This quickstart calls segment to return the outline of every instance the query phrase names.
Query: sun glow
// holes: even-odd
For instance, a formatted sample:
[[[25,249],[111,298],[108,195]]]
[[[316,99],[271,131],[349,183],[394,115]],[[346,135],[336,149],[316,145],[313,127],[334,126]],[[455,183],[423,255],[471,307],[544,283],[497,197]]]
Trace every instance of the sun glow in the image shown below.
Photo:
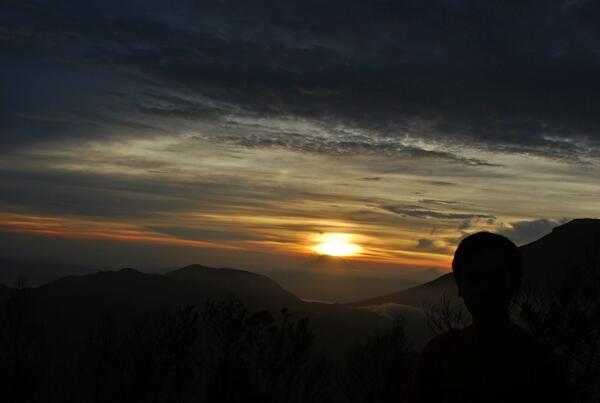
[[[351,256],[359,253],[362,249],[361,247],[350,242],[351,238],[350,234],[325,234],[321,236],[320,243],[312,249],[316,252],[323,255],[338,256]]]

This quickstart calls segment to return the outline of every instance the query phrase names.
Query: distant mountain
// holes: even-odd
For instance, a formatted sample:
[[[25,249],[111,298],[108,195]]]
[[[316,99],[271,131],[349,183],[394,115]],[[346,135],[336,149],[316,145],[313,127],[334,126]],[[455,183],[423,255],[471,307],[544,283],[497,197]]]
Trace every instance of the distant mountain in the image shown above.
[[[192,287],[194,293],[198,293],[204,298],[222,298],[228,295],[234,296],[244,302],[247,306],[259,309],[280,309],[283,305],[290,308],[302,305],[302,300],[284,289],[275,281],[264,275],[236,269],[226,268],[212,268],[199,265],[192,265],[164,274],[167,278],[175,280],[188,287]]]
[[[564,277],[566,271],[583,262],[587,254],[600,251],[600,219],[575,219],[567,223],[554,228],[552,232],[541,238],[520,248],[523,256],[525,270],[524,275],[525,280],[535,286],[546,286],[553,285]]]
[[[576,219],[554,228],[551,233],[531,243],[519,247],[522,253],[524,266],[524,282],[535,287],[544,288],[555,284],[561,280],[569,269],[581,262],[585,257],[587,253],[600,248],[600,219]],[[378,297],[361,300],[346,305],[353,307],[366,307],[392,303],[420,307],[424,304],[438,302],[443,295],[452,298],[457,296],[457,289],[452,272],[448,273],[434,280],[415,287]]]
[[[55,263],[36,261],[23,261],[11,259],[0,258],[0,283],[10,287],[14,286],[19,277],[22,276],[26,279],[27,285],[34,287],[53,281],[59,278],[71,275],[79,275],[93,273],[94,270],[80,266],[59,264]]]
[[[370,265],[362,262],[341,257],[322,255],[316,255],[295,268],[286,268],[286,270],[279,270],[261,271],[265,274],[281,283],[290,291],[304,299],[314,301],[347,302],[380,294],[410,287],[419,284],[436,277],[435,273],[425,271],[416,273],[412,271],[398,272],[391,278],[382,277],[377,271],[367,270]]]
[[[337,256],[323,255],[318,255],[314,258],[302,264],[302,268],[310,270],[316,270],[320,272],[325,270],[330,272],[334,272],[342,270],[346,271],[348,270],[357,269],[354,265],[342,257]]]
[[[348,306],[355,307],[373,306],[391,303],[420,307],[424,304],[434,303],[438,302],[443,295],[452,298],[456,297],[458,293],[453,274],[448,273],[430,282],[390,294],[354,302],[347,304]]]
[[[33,301],[44,321],[44,326],[54,337],[59,338],[65,343],[76,343],[86,339],[81,334],[86,334],[97,325],[99,318],[108,311],[112,313],[116,323],[124,326],[133,323],[148,314],[152,316],[160,315],[170,311],[176,306],[190,304],[201,307],[207,299],[221,299],[232,297],[240,299],[250,311],[266,309],[275,314],[284,307],[288,308],[293,317],[309,317],[310,325],[318,335],[316,348],[326,351],[336,352],[371,334],[375,328],[388,325],[386,320],[371,312],[356,310],[336,304],[307,303],[285,290],[276,282],[265,276],[245,271],[226,268],[220,269],[192,265],[164,274],[146,274],[130,268],[114,271],[104,271],[86,275],[65,277],[31,290]],[[0,298],[8,294],[8,288],[1,287]]]

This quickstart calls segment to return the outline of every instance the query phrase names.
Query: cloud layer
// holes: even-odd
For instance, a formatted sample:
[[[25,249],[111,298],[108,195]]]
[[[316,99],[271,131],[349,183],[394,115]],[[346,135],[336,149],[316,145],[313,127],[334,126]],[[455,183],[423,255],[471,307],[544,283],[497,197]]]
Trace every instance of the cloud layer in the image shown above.
[[[596,107],[599,103],[599,29],[600,7],[589,1],[526,1],[520,2],[436,1],[426,4],[413,1],[360,1],[356,2],[276,1],[247,2],[239,1],[184,1],[174,8],[169,2],[105,2],[90,7],[73,1],[47,2],[10,1],[0,20],[0,45],[10,60],[5,67],[2,147],[8,147],[31,141],[67,136],[99,137],[155,133],[165,130],[251,147],[281,147],[336,155],[371,153],[379,155],[450,159],[469,164],[487,163],[468,155],[471,149],[536,155],[573,162],[598,161],[600,145]],[[200,120],[210,135],[196,124]]]

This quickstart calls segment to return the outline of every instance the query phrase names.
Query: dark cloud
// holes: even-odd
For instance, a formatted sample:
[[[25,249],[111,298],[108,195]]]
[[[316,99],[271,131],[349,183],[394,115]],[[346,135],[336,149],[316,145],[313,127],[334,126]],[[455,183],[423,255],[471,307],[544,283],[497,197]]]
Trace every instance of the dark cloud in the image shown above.
[[[0,206],[9,211],[58,215],[69,215],[103,219],[131,219],[141,221],[146,217],[153,221],[165,217],[166,222],[193,212],[203,214],[231,215],[231,225],[242,227],[243,223],[235,222],[235,214],[266,216],[291,216],[313,220],[317,218],[330,219],[335,215],[346,217],[344,209],[334,212],[330,210],[299,209],[294,205],[303,204],[307,201],[332,205],[351,202],[364,203],[369,201],[368,197],[331,194],[318,190],[289,187],[283,192],[278,184],[267,181],[260,183],[254,179],[217,173],[200,178],[195,176],[190,178],[167,175],[130,175],[126,173],[130,167],[148,169],[153,166],[168,172],[171,165],[152,161],[129,159],[122,161],[123,174],[116,176],[112,173],[93,172],[88,170],[74,171],[57,168],[47,168],[43,171],[26,167],[16,169],[0,168]],[[259,227],[317,233],[320,227],[314,223],[271,223],[261,223]],[[375,214],[370,222],[385,222],[389,218],[381,214]],[[195,228],[191,230],[199,232],[197,223],[183,221],[178,223],[181,227],[189,224]],[[351,214],[346,218],[359,221],[361,216]],[[175,222],[166,228],[176,228]]]
[[[326,135],[315,136],[298,131],[288,131],[262,127],[254,124],[246,135],[240,135],[240,130],[245,128],[245,124],[229,125],[231,132],[209,132],[199,135],[190,136],[202,140],[208,140],[216,143],[231,144],[251,148],[281,147],[298,151],[339,156],[362,155],[374,155],[386,157],[397,157],[438,159],[473,166],[489,167],[500,166],[477,158],[466,158],[452,152],[428,150],[422,148],[404,145],[402,141],[388,141],[384,143],[380,143],[376,136],[353,135],[349,133],[336,136]]]
[[[444,187],[452,186],[456,186],[457,184],[452,182],[440,181],[424,181],[422,182],[428,185]]]
[[[417,248],[422,249],[427,249],[431,248],[434,244],[432,240],[426,239],[419,239],[418,242]]]
[[[445,245],[430,239],[423,238],[418,240],[415,249],[419,251],[426,252],[439,253],[446,254],[450,254],[453,252],[452,249]]]
[[[153,230],[159,233],[172,235],[180,239],[203,241],[209,240],[217,242],[256,241],[273,241],[281,243],[287,243],[292,242],[292,240],[280,237],[253,234],[248,232],[243,232],[232,229],[228,231],[203,228],[188,228],[165,226],[158,226],[154,227],[150,226],[148,229]]]
[[[599,117],[595,108],[600,102],[599,56],[598,52],[600,7],[589,1],[528,0],[520,2],[438,1],[431,2],[368,0],[354,2],[278,1],[247,2],[233,1],[185,1],[174,7],[170,2],[102,2],[92,6],[73,1],[5,3],[0,22],[0,46],[8,62],[3,65],[2,144],[4,148],[42,139],[81,135],[81,127],[57,127],[57,122],[25,120],[18,116],[58,116],[65,112],[89,114],[100,109],[116,121],[135,119],[153,128],[155,119],[212,122],[226,127],[231,135],[212,138],[253,147],[285,147],[332,154],[376,153],[381,155],[443,158],[466,164],[484,165],[488,162],[461,157],[460,147],[543,156],[570,162],[584,162],[600,158]],[[325,135],[309,135],[287,130],[278,135],[231,123],[230,116],[297,119],[318,123]],[[438,145],[441,152],[415,145],[415,139]],[[95,130],[89,135],[106,137],[111,130]],[[73,89],[90,91],[76,95]]]
[[[495,219],[495,216],[487,214],[475,214],[469,213],[440,211],[425,209],[423,207],[410,205],[384,205],[380,207],[385,210],[402,216],[411,217],[430,219],[453,220],[467,220],[490,219]]]
[[[198,181],[190,182],[158,177],[154,179],[143,181],[136,177],[107,175],[90,172],[73,172],[57,169],[48,169],[44,172],[28,170],[11,170],[5,169],[0,172],[0,183],[4,191],[0,195],[0,203],[17,206],[21,209],[45,213],[83,215],[93,217],[114,218],[142,217],[160,213],[166,213],[189,209],[201,203],[207,209],[222,203],[222,198],[231,197],[230,203],[235,203],[235,198],[241,196],[242,190],[235,196],[227,191],[227,184],[214,181]]]
[[[463,232],[471,228],[471,222],[468,220],[466,220],[461,223],[460,224],[457,229],[462,232]]]
[[[500,227],[498,230],[499,233],[507,237],[517,244],[522,245],[532,242],[550,233],[552,229],[569,221],[568,219],[564,218],[558,220],[546,219],[539,219],[528,221],[520,221],[511,223],[507,226]]]
[[[422,199],[418,201],[420,202],[418,203],[430,204],[442,206],[459,206],[464,204],[460,202],[455,200],[448,200],[428,199]]]

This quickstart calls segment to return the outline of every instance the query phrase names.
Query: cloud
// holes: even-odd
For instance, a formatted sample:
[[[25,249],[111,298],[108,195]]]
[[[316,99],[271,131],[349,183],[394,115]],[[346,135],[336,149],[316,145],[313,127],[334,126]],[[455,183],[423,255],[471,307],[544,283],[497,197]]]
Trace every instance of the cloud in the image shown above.
[[[430,249],[434,244],[432,240],[428,239],[419,239],[418,242],[417,248],[422,249]]]
[[[449,255],[453,252],[452,248],[447,245],[444,241],[431,239],[427,238],[418,239],[417,244],[415,250],[423,252],[427,252],[444,254]]]
[[[487,214],[482,214],[446,212],[425,209],[419,206],[409,205],[384,205],[380,207],[387,211],[404,216],[411,217],[431,219],[452,220],[466,220],[489,219],[495,219],[495,216]]]
[[[424,184],[435,186],[442,187],[456,186],[457,184],[452,182],[442,181],[423,181]]]
[[[596,23],[600,9],[591,2],[572,2],[531,0],[515,5],[507,2],[437,1],[423,5],[413,1],[320,2],[304,1],[250,3],[237,0],[226,2],[184,2],[176,10],[161,0],[127,5],[111,1],[88,8],[72,0],[54,5],[23,1],[8,4],[0,22],[0,44],[8,60],[3,88],[9,108],[2,113],[5,148],[54,136],[80,136],[78,130],[56,130],[50,122],[24,122],[14,116],[41,112],[51,97],[54,114],[66,111],[88,113],[102,108],[114,120],[134,119],[143,125],[167,118],[174,134],[198,120],[224,130],[211,139],[252,147],[282,147],[336,155],[371,153],[383,155],[449,159],[468,166],[494,164],[468,155],[470,150],[539,156],[577,164],[600,160],[600,140],[597,129],[600,118],[590,106],[600,102],[597,47],[600,41]],[[303,120],[321,127],[322,136],[283,130],[268,121],[255,129],[230,118]],[[89,134],[103,138],[114,126],[107,121],[105,129]],[[74,95],[73,89],[89,91],[87,96]],[[108,94],[120,94],[107,103]],[[38,101],[32,94],[44,94]]]
[[[419,202],[420,203],[430,204],[442,206],[450,206],[450,207],[463,205],[461,204],[464,204],[460,202],[455,200],[449,200],[429,199],[423,199],[419,200]]]

